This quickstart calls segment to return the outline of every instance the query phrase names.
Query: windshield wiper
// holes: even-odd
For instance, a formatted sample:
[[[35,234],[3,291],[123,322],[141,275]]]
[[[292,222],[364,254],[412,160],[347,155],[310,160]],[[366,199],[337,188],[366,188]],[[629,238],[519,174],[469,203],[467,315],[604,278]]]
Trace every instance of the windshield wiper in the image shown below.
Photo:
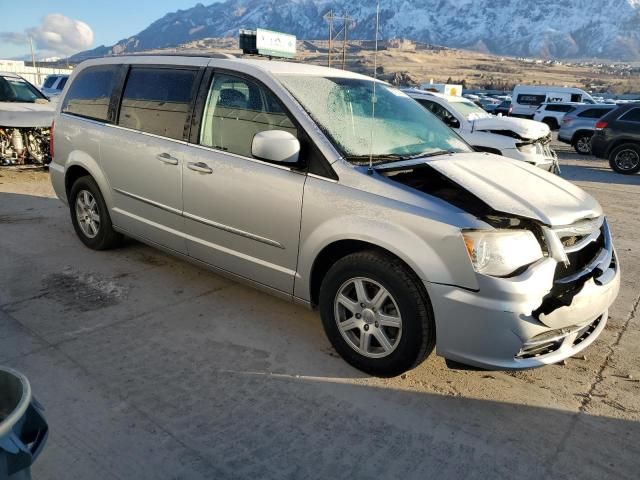
[[[355,155],[345,156],[344,158],[349,161],[358,164],[368,164],[370,159],[376,164],[385,163],[388,161],[397,161],[406,159],[402,156],[393,154],[384,154],[380,155],[372,155],[371,157],[368,155]]]
[[[373,162],[379,165],[397,161],[404,161],[419,158],[426,158],[436,156],[449,154],[452,151],[442,150],[439,150],[431,152],[424,152],[408,155],[391,154],[373,155],[372,158]],[[360,163],[365,164],[369,162],[370,157],[367,155],[359,155],[355,156],[346,156],[345,159],[352,162],[360,164]]]

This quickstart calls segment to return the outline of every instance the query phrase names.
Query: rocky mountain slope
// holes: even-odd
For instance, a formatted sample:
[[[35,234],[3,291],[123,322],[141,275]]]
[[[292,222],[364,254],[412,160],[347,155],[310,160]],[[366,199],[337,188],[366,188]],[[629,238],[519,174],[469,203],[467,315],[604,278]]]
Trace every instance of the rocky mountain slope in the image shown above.
[[[452,47],[467,48],[504,55],[562,58],[597,58],[640,61],[640,0],[537,0],[533,2],[518,0],[380,0],[380,38],[404,38]],[[260,27],[294,34],[303,39],[319,39],[328,37],[328,27],[323,15],[331,9],[337,14],[348,13],[354,20],[348,35],[355,39],[370,39],[374,37],[376,0],[227,0],[207,6],[198,4],[192,8],[167,14],[141,32],[110,47],[103,46],[78,55],[83,57],[132,52],[178,45],[202,38],[237,36],[239,29]]]

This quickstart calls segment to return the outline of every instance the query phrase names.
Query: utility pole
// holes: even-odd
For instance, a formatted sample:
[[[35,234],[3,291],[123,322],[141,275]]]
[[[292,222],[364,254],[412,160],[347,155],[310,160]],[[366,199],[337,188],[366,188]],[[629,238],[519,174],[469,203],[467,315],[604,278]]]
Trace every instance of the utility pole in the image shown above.
[[[40,77],[39,72],[36,66],[34,50],[33,45],[32,37],[30,35],[29,39],[31,54],[32,61],[32,65],[35,71],[35,73],[37,80],[37,84],[40,85]]]
[[[331,65],[332,48],[333,28],[333,19],[334,19],[332,11],[328,11],[328,18],[326,15],[324,19],[328,19],[329,25],[329,35],[328,56],[328,66],[330,69]]]
[[[342,69],[345,70],[346,60],[346,50],[347,40],[348,22],[349,18],[345,13],[344,20],[344,24],[343,28],[344,30],[344,35],[342,53]]]
[[[329,28],[329,35],[328,58],[327,63],[330,68],[332,64],[333,50],[333,41],[342,36],[342,69],[346,69],[346,51],[348,35],[348,30],[353,19],[345,13],[343,16],[338,16],[334,15],[332,9],[324,15],[324,19],[328,22]],[[334,21],[343,22],[342,28],[334,34]]]

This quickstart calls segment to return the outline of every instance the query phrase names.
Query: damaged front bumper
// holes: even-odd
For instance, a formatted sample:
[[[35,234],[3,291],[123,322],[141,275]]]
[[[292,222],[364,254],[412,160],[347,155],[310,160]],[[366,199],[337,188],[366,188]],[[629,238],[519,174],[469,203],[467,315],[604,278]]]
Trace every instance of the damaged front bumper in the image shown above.
[[[498,278],[478,275],[479,291],[471,291],[453,286],[430,283],[426,286],[432,300],[436,321],[437,353],[446,358],[482,368],[497,369],[525,369],[556,363],[576,354],[591,344],[604,329],[608,316],[608,310],[618,294],[620,283],[620,272],[606,220],[601,228],[600,244],[592,244],[586,254],[595,256],[569,272],[555,258],[547,257],[537,262],[520,275],[512,278]],[[574,251],[573,258],[579,253]]]
[[[547,171],[554,172],[558,163],[557,155],[554,150],[550,147],[550,136],[534,140],[524,140],[516,144],[515,148],[510,148],[503,151],[504,156],[529,163]]]

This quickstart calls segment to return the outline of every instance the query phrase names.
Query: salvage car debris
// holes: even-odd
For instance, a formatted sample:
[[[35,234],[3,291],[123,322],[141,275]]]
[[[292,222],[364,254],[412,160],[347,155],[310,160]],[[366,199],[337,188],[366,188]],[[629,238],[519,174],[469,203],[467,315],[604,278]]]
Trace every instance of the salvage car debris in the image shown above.
[[[0,165],[46,164],[50,162],[49,148],[50,128],[53,119],[54,109],[47,98],[35,87],[18,75],[7,73],[0,73]]]

